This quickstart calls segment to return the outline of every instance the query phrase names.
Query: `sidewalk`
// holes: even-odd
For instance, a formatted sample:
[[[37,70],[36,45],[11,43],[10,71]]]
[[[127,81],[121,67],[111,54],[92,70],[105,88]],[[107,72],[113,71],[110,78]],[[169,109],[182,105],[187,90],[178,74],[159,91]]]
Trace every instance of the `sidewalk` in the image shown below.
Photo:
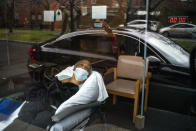
[[[25,63],[19,63],[21,64],[17,64],[6,66],[1,66],[0,69],[0,97],[6,96],[16,92],[21,91],[25,88],[27,84],[31,83],[31,79],[28,73],[28,70]]]
[[[107,124],[113,125],[119,128],[125,129],[132,131],[196,131],[196,116],[193,116],[167,111],[157,109],[148,107],[147,111],[145,115],[145,128],[140,130],[136,129],[134,124],[132,122],[132,114],[133,108],[131,104],[130,105],[131,101],[118,101],[117,105],[112,105],[112,100],[110,97],[109,99],[104,105],[103,110],[106,116],[106,118],[105,122],[101,122],[99,119],[97,122],[98,117],[97,113],[95,118],[92,118],[92,122],[91,123],[87,129],[93,129],[89,127],[92,127],[101,124],[103,128],[98,131],[105,131],[104,128],[104,124],[109,125]]]
[[[0,68],[0,78],[3,79],[14,77],[18,76],[22,74],[28,73],[28,70],[26,66],[26,63],[19,63],[21,64],[17,64],[2,66]]]

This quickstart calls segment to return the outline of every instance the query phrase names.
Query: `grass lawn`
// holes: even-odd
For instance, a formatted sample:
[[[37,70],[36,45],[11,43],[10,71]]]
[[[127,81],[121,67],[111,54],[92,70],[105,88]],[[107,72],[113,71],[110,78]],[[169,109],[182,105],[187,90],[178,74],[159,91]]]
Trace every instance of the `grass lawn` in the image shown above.
[[[9,30],[7,29],[0,29],[0,40],[12,40],[16,41],[31,42],[41,42],[54,38],[60,34],[59,32],[44,31],[36,30],[29,30],[15,29],[14,28],[13,33],[9,33]]]
[[[194,45],[196,45],[196,42],[191,41],[179,40],[174,40],[176,43],[183,47],[189,52],[191,52],[192,48],[193,50]]]

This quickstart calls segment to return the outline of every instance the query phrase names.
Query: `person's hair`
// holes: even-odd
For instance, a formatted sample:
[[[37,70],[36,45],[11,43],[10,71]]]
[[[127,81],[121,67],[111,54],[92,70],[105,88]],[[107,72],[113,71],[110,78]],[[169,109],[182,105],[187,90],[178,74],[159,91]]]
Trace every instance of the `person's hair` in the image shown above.
[[[89,60],[82,59],[84,60],[79,60],[79,61],[75,63],[74,68],[74,69],[81,63],[79,62],[86,60],[84,61],[88,61]],[[92,67],[90,62],[89,61],[90,64],[90,68],[89,75],[90,75],[92,71]]]

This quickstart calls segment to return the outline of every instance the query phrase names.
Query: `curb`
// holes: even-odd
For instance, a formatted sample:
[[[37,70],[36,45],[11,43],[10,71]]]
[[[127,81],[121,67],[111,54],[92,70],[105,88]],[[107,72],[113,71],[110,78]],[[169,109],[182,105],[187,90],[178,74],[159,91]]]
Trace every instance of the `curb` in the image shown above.
[[[36,43],[30,42],[20,41],[8,40],[0,40],[0,41],[9,42],[13,42],[21,44],[25,44],[32,45],[39,44],[41,42]]]

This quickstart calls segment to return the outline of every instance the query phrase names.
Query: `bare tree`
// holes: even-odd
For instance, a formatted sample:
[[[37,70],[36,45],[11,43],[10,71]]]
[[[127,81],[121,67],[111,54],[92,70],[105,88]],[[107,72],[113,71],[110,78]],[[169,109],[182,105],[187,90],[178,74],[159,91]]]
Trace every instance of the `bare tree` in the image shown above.
[[[74,18],[74,10],[77,14],[77,17],[79,17],[81,13],[79,12],[81,12],[80,9],[80,4],[81,0],[55,0],[61,4],[61,9],[62,9],[64,13],[63,22],[62,29],[62,33],[64,33],[68,24],[69,24],[69,20],[68,20],[70,17],[70,28],[71,32],[74,31],[75,27],[74,26],[75,21]]]
[[[7,15],[7,19],[9,30],[10,34],[11,33],[13,32],[14,18],[14,0],[7,0],[6,7],[8,8],[6,9]]]
[[[123,16],[124,19],[124,14],[127,12],[126,8],[124,8],[126,6],[122,4],[125,4],[125,2],[124,2],[125,0],[117,0],[119,6],[120,14],[121,14],[121,16]],[[125,20],[124,22],[126,22]],[[126,4],[128,4],[126,3]],[[126,18],[127,19],[127,18]],[[124,24],[125,24],[125,23]]]
[[[30,6],[30,17],[31,15],[30,20],[32,30],[36,21],[32,19],[32,16],[35,15],[34,12],[36,10],[38,10],[39,14],[41,14],[42,9],[49,10],[50,8],[50,1],[48,0],[29,0]],[[40,26],[40,30],[42,27],[42,21],[38,20],[37,19],[37,24],[38,22]],[[51,30],[55,29],[54,28],[54,24],[52,24]],[[26,0],[22,0],[24,1]]]
[[[5,26],[6,20],[5,21],[6,11],[6,1],[4,0],[0,0],[0,27],[1,27]]]
[[[150,11],[152,11],[156,10],[156,9],[161,3],[165,1],[166,0],[149,0],[149,7]]]
[[[41,4],[44,8],[44,9],[49,10],[50,8],[50,4],[48,0],[38,0],[42,2],[40,2]]]

